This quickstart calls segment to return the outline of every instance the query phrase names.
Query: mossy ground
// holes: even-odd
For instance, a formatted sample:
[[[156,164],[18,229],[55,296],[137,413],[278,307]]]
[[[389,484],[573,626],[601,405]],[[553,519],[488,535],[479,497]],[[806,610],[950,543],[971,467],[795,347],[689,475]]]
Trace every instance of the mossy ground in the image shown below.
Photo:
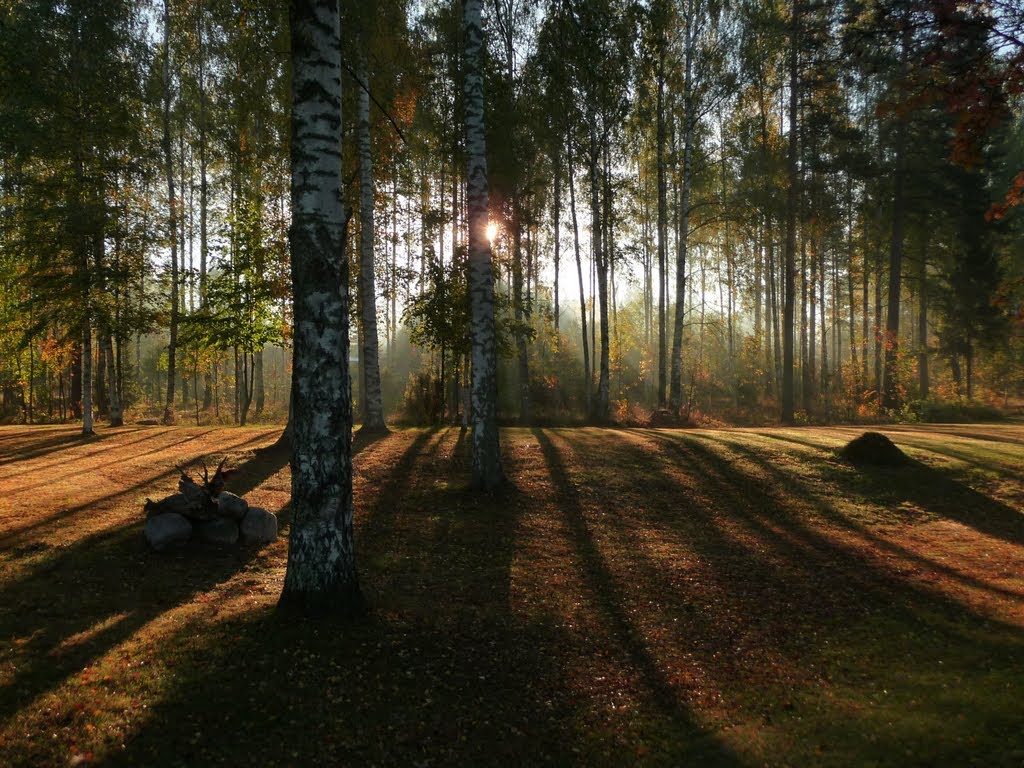
[[[1006,424],[885,428],[885,432],[915,463],[899,469],[853,467],[835,453],[863,430],[840,428],[720,430],[509,429],[502,432],[509,489],[489,498],[468,493],[467,435],[456,429],[400,431],[356,445],[357,546],[362,586],[373,610],[356,623],[282,621],[274,611],[285,567],[286,539],[257,551],[194,546],[164,555],[148,551],[142,537],[142,503],[173,491],[177,464],[229,454],[244,470],[231,489],[278,513],[287,534],[289,482],[286,456],[255,452],[278,436],[269,429],[123,428],[82,440],[70,427],[0,428],[0,764],[7,765],[761,765],[1021,765],[1024,751],[1024,427]]]

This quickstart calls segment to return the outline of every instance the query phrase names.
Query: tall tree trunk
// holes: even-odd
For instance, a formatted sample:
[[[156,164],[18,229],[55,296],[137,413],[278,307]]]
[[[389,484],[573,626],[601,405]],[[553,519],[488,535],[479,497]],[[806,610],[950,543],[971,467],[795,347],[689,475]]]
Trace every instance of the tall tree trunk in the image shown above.
[[[806,220],[801,215],[802,225],[800,229],[800,288],[800,372],[801,376],[800,393],[803,408],[806,413],[810,414],[812,389],[811,378],[811,366],[809,362],[808,337],[808,315],[807,311],[808,301],[807,249]],[[814,348],[812,338],[810,348],[812,353]],[[812,311],[810,319],[814,320]]]
[[[560,138],[555,144],[552,160],[554,177],[553,206],[552,217],[553,221],[554,255],[553,261],[554,269],[554,281],[553,285],[554,297],[554,304],[553,315],[555,331],[555,342],[556,346],[560,345],[560,301],[559,288],[560,266],[560,226],[562,202],[561,189],[561,151]]]
[[[375,237],[373,172],[369,99],[369,75],[365,59],[360,61],[357,91],[357,102],[358,150],[360,169],[360,256],[359,281],[362,334],[361,360],[363,373],[362,402],[362,431],[379,433],[388,431],[383,416],[378,339],[374,258],[374,245]]]
[[[512,217],[513,261],[512,270],[513,292],[512,300],[513,306],[513,316],[516,328],[514,333],[517,353],[517,372],[519,396],[519,423],[529,424],[531,420],[529,386],[529,370],[527,337],[525,332],[524,305],[524,273],[522,253],[522,231],[521,212],[518,207],[518,198],[513,191],[512,200]]]
[[[973,370],[974,350],[972,341],[966,341],[964,347],[966,387],[966,396],[968,400],[973,400]]]
[[[693,89],[695,34],[694,29],[695,13],[693,0],[688,0],[687,7],[684,59],[683,163],[680,198],[678,211],[679,227],[677,238],[677,255],[675,289],[675,303],[671,360],[671,373],[669,389],[669,408],[677,415],[682,407],[682,348],[685,314],[686,269],[689,229],[689,211],[693,169],[693,147],[697,105]]]
[[[926,240],[922,248],[918,277],[919,289],[918,327],[919,344],[918,363],[919,385],[919,397],[923,400],[928,399],[930,386],[929,375],[928,326],[927,320],[928,306],[927,263],[928,242]]]
[[[573,144],[570,136],[567,145],[568,176],[570,196],[570,205],[572,220],[575,257],[578,278],[581,326],[581,335],[583,358],[583,373],[585,412],[590,415],[592,408],[592,384],[590,358],[590,348],[587,327],[587,311],[579,237],[579,231],[575,193],[575,181],[573,157]]]
[[[480,61],[482,46],[481,0],[463,0],[464,43],[464,97],[467,169],[468,253],[468,289],[470,301],[472,425],[472,481],[474,486],[485,491],[493,490],[503,483],[504,477],[501,464],[498,427],[496,418],[497,398],[497,354],[491,250],[486,233],[488,218],[488,191],[484,113],[483,77]]]
[[[76,420],[83,417],[83,357],[82,340],[85,330],[84,326],[79,331],[79,338],[72,351],[72,356],[69,386],[69,398],[72,417]],[[88,301],[83,295],[83,307],[88,310]],[[87,279],[83,275],[83,280]]]
[[[96,417],[101,420],[107,419],[109,415],[106,376],[107,363],[106,356],[106,348],[103,342],[103,327],[101,322],[97,328],[98,346],[94,371],[94,398]]]
[[[357,578],[353,532],[351,441],[352,420],[348,378],[348,263],[341,255],[348,223],[341,199],[341,53],[337,0],[294,0],[291,9],[292,114],[291,179],[293,220],[290,234],[294,311],[292,513],[287,568],[279,606],[307,613],[350,613],[360,610],[363,604]]]
[[[123,415],[114,352],[113,342],[111,333],[107,330],[100,341],[104,348],[107,368],[109,414],[109,422],[112,427],[123,426]]]
[[[93,399],[92,388],[93,376],[92,331],[88,308],[82,324],[83,335],[82,342],[82,376],[83,380],[82,397],[82,414],[83,422],[82,435],[94,435],[93,414]]]
[[[262,347],[255,352],[253,364],[252,382],[252,386],[254,394],[255,404],[254,418],[258,419],[261,415],[265,407],[265,389],[264,366],[264,351]]]
[[[200,252],[199,293],[200,307],[205,309],[207,301],[208,243],[208,218],[209,196],[208,169],[206,82],[205,17],[201,8],[198,32],[199,60],[198,65],[199,104],[198,139],[200,186]],[[209,409],[212,404],[213,390],[212,371],[207,369],[204,374],[203,409]]]
[[[163,53],[163,127],[162,142],[168,193],[168,234],[170,243],[171,271],[171,304],[168,351],[167,388],[162,423],[168,425],[175,423],[174,405],[176,370],[176,352],[179,317],[179,290],[177,234],[177,217],[173,158],[170,132],[171,82],[171,75],[169,49],[170,0],[164,0],[163,22],[164,28]]]
[[[112,427],[122,427],[125,421],[121,411],[121,399],[118,389],[118,381],[115,374],[114,355],[114,342],[112,338],[111,321],[110,315],[105,315],[100,324],[98,337],[100,366],[105,374],[105,385],[103,395],[103,415],[109,418]],[[94,236],[93,249],[100,290],[105,293],[108,288],[103,277],[106,254],[105,243],[101,226]]]
[[[790,84],[788,153],[787,168],[786,242],[784,258],[782,403],[781,421],[788,425],[794,424],[794,316],[795,282],[796,228],[799,189],[799,180],[797,164],[798,146],[798,134],[799,76],[798,53],[800,42],[801,7],[800,0],[793,0],[790,36],[789,65],[789,76]]]
[[[608,288],[608,260],[603,248],[603,231],[600,201],[600,168],[601,146],[597,137],[597,130],[592,117],[590,131],[591,230],[591,237],[596,271],[600,329],[600,364],[597,394],[593,416],[597,422],[606,422],[610,416],[610,384]]]
[[[658,42],[657,117],[657,134],[656,138],[658,211],[657,230],[657,250],[659,281],[658,306],[658,380],[657,401],[659,409],[667,406],[668,368],[666,313],[666,278],[668,235],[668,218],[667,185],[665,153],[666,133],[665,107],[664,103],[666,42],[663,30]]]
[[[882,260],[880,254],[876,254],[875,264],[874,287],[874,377],[877,403],[881,404],[883,381],[883,371],[882,360],[884,345],[884,336],[882,328]]]
[[[896,372],[899,351],[898,347],[900,318],[901,280],[905,209],[904,193],[906,166],[905,150],[906,138],[906,119],[897,113],[896,118],[894,149],[894,162],[893,218],[889,265],[888,294],[885,334],[884,379],[881,405],[884,410],[891,410],[899,407],[899,393]],[[902,40],[900,56],[900,95],[905,97],[905,81],[907,76],[911,33],[909,4],[902,17]]]
[[[772,231],[772,218],[768,216],[766,229],[769,233],[768,251],[767,256],[770,301],[771,345],[771,353],[766,362],[767,369],[771,371],[769,393],[774,396],[778,396],[782,368],[780,324],[778,295],[779,289],[777,276],[778,272],[776,264],[774,235]]]
[[[870,247],[866,217],[863,227],[862,263],[862,336],[861,340],[862,374],[860,384],[862,392],[866,390],[869,382],[869,365],[868,361],[870,345],[870,300],[869,279],[870,275],[869,264],[869,253]]]
[[[847,283],[849,307],[849,337],[851,364],[851,374],[855,384],[860,384],[857,380],[859,369],[857,351],[855,312],[854,261],[853,228],[853,208],[852,179],[851,175],[847,173]]]
[[[824,251],[824,244],[819,236],[818,243],[818,269],[820,297],[819,305],[820,319],[821,348],[820,369],[820,377],[821,391],[828,405],[830,381],[830,374],[828,360],[828,339],[829,329],[827,324],[826,305],[826,267]]]

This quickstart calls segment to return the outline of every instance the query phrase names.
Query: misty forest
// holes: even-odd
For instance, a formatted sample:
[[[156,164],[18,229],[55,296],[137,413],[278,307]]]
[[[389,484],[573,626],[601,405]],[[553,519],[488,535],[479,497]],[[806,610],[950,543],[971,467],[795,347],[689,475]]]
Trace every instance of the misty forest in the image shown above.
[[[1024,759],[1024,27],[1021,0],[0,0],[0,765],[1020,765]]]

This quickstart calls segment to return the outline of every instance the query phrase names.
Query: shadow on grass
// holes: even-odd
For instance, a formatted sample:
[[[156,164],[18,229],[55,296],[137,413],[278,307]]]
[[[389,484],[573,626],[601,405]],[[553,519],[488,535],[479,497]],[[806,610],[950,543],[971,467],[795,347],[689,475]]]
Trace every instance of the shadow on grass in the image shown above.
[[[980,533],[1019,545],[1024,545],[1024,513],[989,496],[950,476],[950,471],[936,468],[912,459],[908,466],[893,468],[866,466],[856,468],[856,474],[832,470],[828,474],[830,479],[840,484],[843,490],[868,496],[878,503],[894,509],[906,501],[928,512],[972,528]],[[904,441],[915,448],[956,458],[971,464],[980,465],[978,459],[965,452],[931,444],[927,441]],[[792,442],[818,449],[823,464],[836,456],[830,448],[784,435],[766,435],[784,442]],[[1014,477],[1019,475],[999,468],[1002,474]]]
[[[136,459],[171,450],[180,451],[182,446],[202,438],[214,430],[210,429],[195,435],[183,436],[179,440],[144,451],[133,454],[132,458]],[[93,475],[99,470],[123,464],[123,459],[87,465],[81,470],[61,472],[60,477],[62,481],[72,478]],[[18,490],[22,492],[45,487],[51,484],[51,480],[20,486]],[[105,451],[98,451],[86,455],[71,457],[68,462],[84,462],[93,459],[96,454]],[[120,450],[126,446],[145,441],[143,440],[120,443],[104,450]],[[253,442],[260,438],[250,438],[239,443],[232,444],[232,448]],[[63,462],[55,462],[54,466]],[[171,462],[172,467],[176,466]]]
[[[554,628],[523,623],[510,610],[510,573],[519,498],[506,494],[497,502],[468,493],[452,462],[452,431],[434,429],[414,435],[397,431],[359,452],[367,484],[381,484],[366,505],[356,496],[359,575],[372,607],[367,617],[353,623],[279,621],[270,609],[202,629],[201,646],[179,670],[173,685],[152,711],[150,722],[126,742],[125,752],[109,755],[106,765],[190,765],[255,763],[269,765],[566,765],[573,760],[561,729],[573,719],[567,703],[549,695],[560,675],[556,664],[541,651],[557,641]]]
[[[557,504],[565,518],[577,556],[601,611],[610,623],[616,642],[616,650],[624,653],[632,667],[636,669],[661,716],[669,720],[674,743],[684,747],[673,755],[676,759],[699,760],[701,765],[740,765],[740,761],[710,734],[696,723],[689,709],[662,671],[659,662],[627,612],[625,595],[626,585],[619,583],[604,559],[586,519],[581,502],[562,456],[546,433],[537,427],[531,431],[540,446],[552,482],[558,490]]]
[[[127,487],[117,491],[47,515],[39,517],[31,523],[10,527],[0,532],[0,547],[14,546],[28,534],[35,533],[57,521],[67,521],[75,516],[101,506],[138,493],[150,487],[166,488],[166,496],[174,492],[176,484],[172,482],[178,475],[177,467],[173,467],[153,475],[149,475]],[[254,437],[249,436],[228,446],[227,450],[241,449],[262,439],[262,435]],[[174,449],[197,438],[190,437],[147,452],[147,454]],[[70,473],[74,476],[86,474],[89,470]],[[140,521],[143,514],[140,503]],[[204,458],[199,456],[192,460]],[[159,492],[153,495],[159,497]]]
[[[94,456],[112,450],[117,450],[127,445],[144,442],[163,435],[171,430],[165,429],[119,429],[115,432],[102,430],[91,436],[83,436],[80,431],[70,434],[65,433],[49,439],[36,440],[30,427],[24,432],[19,433],[19,437],[33,441],[12,453],[0,450],[0,466],[10,465],[60,452],[69,449],[97,445],[98,449],[85,454],[76,455],[75,459]],[[111,445],[102,445],[107,440],[126,432],[143,432],[142,436],[137,439],[122,441],[116,441]],[[34,473],[63,463],[64,459],[58,459],[47,463],[33,465],[29,471]]]
[[[799,502],[811,493],[782,469],[729,455],[730,439],[654,432],[625,434],[614,455],[629,474],[610,489],[617,502],[612,513],[589,513],[592,537],[619,559],[618,572],[631,575],[631,606],[643,606],[647,621],[674,651],[660,658],[696,657],[709,682],[721,685],[733,720],[758,719],[774,733],[794,763],[903,765],[908,761],[918,764],[1013,764],[1024,751],[1024,741],[1015,725],[1024,714],[1020,699],[1024,634],[1018,626],[986,618],[964,604],[909,579],[887,560],[877,561],[825,531]],[[592,461],[582,482],[589,484],[608,475],[597,440],[572,434],[563,438],[576,454]],[[676,505],[660,504],[674,487]],[[825,507],[828,523],[841,514]],[[978,729],[991,736],[982,744],[977,737]]]
[[[141,522],[108,530],[52,552],[41,560],[31,572],[3,589],[0,598],[0,638],[20,638],[26,657],[9,683],[0,689],[0,720],[7,718],[131,636],[151,620],[230,577],[256,555],[255,550],[193,546],[166,554],[151,553],[142,537]]]

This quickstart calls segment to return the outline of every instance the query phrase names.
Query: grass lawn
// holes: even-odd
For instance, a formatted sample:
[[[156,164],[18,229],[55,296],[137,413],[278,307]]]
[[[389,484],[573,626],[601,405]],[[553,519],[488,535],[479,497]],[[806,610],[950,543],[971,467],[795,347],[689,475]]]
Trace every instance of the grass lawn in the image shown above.
[[[884,429],[917,463],[902,469],[858,469],[836,458],[834,450],[863,430],[849,428],[722,430],[509,429],[503,432],[504,461],[513,485],[497,497],[467,493],[467,436],[457,429],[399,431],[356,447],[357,558],[371,614],[354,625],[281,621],[273,613],[285,568],[286,538],[258,551],[199,546],[157,555],[143,541],[143,501],[173,492],[178,464],[228,455],[245,470],[228,487],[278,514],[287,533],[289,481],[286,457],[254,450],[274,442],[276,429],[106,428],[87,441],[67,427],[0,428],[0,765],[267,766],[769,765],[1024,766],[1024,426],[958,425]]]

